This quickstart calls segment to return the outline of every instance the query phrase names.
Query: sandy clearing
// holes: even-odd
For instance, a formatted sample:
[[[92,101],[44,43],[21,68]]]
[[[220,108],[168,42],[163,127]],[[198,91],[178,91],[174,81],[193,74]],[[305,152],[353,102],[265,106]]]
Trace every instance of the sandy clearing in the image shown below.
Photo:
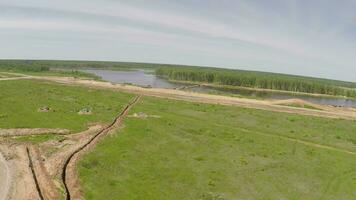
[[[37,145],[24,144],[20,142],[15,142],[7,141],[0,145],[0,151],[5,159],[10,171],[11,179],[2,178],[6,174],[7,168],[3,167],[4,163],[0,158],[0,200],[7,192],[8,199],[17,199],[32,200],[41,199],[37,188],[38,186],[44,199],[59,200],[61,199],[61,182],[56,178],[60,177],[65,160],[72,153],[86,142],[96,133],[102,129],[103,125],[96,125],[91,127],[87,130],[80,133],[65,135],[65,141],[50,141]],[[6,186],[7,179],[12,184]],[[54,148],[56,151],[48,155]],[[29,166],[32,161],[32,167]],[[36,180],[34,177],[35,174]]]
[[[30,172],[29,163],[28,157],[26,151],[26,146],[22,145],[0,145],[0,149],[3,153],[3,154],[7,161],[9,166],[11,166],[10,170],[12,175],[10,191],[8,195],[8,199],[35,200],[39,199],[39,197],[35,187],[35,184]]]

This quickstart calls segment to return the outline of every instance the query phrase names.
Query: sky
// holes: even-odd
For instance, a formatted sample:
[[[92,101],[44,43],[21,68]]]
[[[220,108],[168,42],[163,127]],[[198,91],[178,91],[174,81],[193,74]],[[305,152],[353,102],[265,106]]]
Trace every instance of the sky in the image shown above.
[[[0,59],[45,59],[125,61],[182,64],[285,73],[344,80],[356,82],[356,0],[189,0],[67,0],[0,0]]]

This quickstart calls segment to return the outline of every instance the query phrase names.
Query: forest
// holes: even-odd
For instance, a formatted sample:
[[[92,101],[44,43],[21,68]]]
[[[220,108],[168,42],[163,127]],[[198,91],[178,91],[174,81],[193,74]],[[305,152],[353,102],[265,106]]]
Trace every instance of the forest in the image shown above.
[[[254,88],[279,90],[295,92],[314,93],[350,97],[356,97],[356,83],[341,81],[308,77],[289,75],[283,74],[262,72],[238,70],[219,69],[215,68],[197,67],[161,67],[156,70],[156,74],[167,78],[171,80],[180,81],[185,81],[201,83],[206,83],[222,85],[247,87]]]
[[[95,61],[73,61],[51,60],[0,60],[0,69],[10,70],[31,71],[47,71],[51,69],[75,69],[92,68],[101,69],[124,70],[131,70],[139,68],[139,69],[148,68],[152,68],[165,66],[167,65],[155,64],[142,63],[124,62],[117,62]]]

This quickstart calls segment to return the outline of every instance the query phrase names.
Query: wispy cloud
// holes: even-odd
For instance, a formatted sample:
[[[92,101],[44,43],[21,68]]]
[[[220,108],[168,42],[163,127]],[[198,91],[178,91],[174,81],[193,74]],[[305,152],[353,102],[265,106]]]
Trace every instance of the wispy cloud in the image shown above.
[[[355,23],[349,23],[355,5],[352,1],[340,3],[335,3],[318,0],[312,2],[304,0],[298,1],[272,1],[268,3],[243,0],[229,0],[218,2],[209,0],[205,1],[184,2],[170,1],[154,1],[149,4],[145,1],[86,1],[82,0],[72,1],[67,0],[59,1],[32,0],[28,1],[16,0],[4,0],[0,5],[0,42],[7,44],[10,37],[13,44],[21,45],[18,41],[29,43],[33,42],[32,38],[37,35],[47,35],[42,40],[51,51],[46,51],[45,55],[52,51],[51,58],[64,53],[59,53],[55,45],[51,46],[56,39],[72,37],[76,44],[76,52],[71,52],[71,46],[62,46],[68,49],[68,54],[74,55],[79,54],[82,59],[85,53],[77,53],[81,50],[86,53],[88,58],[108,58],[114,60],[124,59],[142,61],[158,61],[176,63],[214,65],[308,75],[322,76],[352,80],[356,80],[356,76],[351,73],[342,73],[354,69],[356,62],[353,55],[356,50]],[[0,57],[17,57],[3,47],[0,51]],[[94,51],[97,45],[117,52],[110,52]],[[93,48],[90,52],[86,51],[89,45]],[[123,52],[123,46],[130,50]],[[20,55],[26,54],[24,49]],[[33,46],[28,44],[27,49]],[[356,22],[355,17],[351,19]],[[184,55],[186,59],[179,56]]]

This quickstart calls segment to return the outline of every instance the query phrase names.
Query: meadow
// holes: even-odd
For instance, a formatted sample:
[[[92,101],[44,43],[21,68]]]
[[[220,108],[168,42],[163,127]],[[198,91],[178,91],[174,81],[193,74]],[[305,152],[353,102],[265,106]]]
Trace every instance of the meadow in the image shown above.
[[[134,106],[125,120],[122,128],[115,135],[109,135],[79,161],[78,170],[83,193],[87,199],[195,199],[202,200],[251,199],[352,199],[356,194],[356,121],[323,118],[220,105],[205,104],[148,97],[143,97],[139,103]],[[13,80],[0,82],[0,128],[57,128],[68,129],[73,133],[86,130],[88,126],[99,123],[106,124],[110,123],[132,99],[135,95],[109,90],[102,90],[77,86],[71,86],[36,80]],[[61,140],[63,136],[47,135],[14,137],[17,142],[38,144],[51,140]],[[81,115],[77,113],[83,109],[92,111],[90,115]],[[48,112],[39,112],[42,107],[49,108]]]
[[[235,199],[351,199],[356,195],[356,122],[352,121],[321,118],[227,106],[202,104],[145,97],[131,111],[129,117],[125,119],[125,126],[115,135],[107,137],[93,150],[81,160],[78,167],[82,188],[86,199],[155,199],[187,199],[212,200]]]
[[[69,129],[72,133],[86,130],[92,123],[102,123],[106,124],[111,122],[121,111],[125,105],[129,102],[133,95],[105,90],[89,89],[84,87],[60,85],[41,81],[27,80],[13,80],[11,81],[0,81],[0,128],[56,128]],[[81,115],[77,113],[83,109],[87,109],[91,111],[91,115]],[[45,107],[48,108],[49,112],[41,112],[40,109]]]

